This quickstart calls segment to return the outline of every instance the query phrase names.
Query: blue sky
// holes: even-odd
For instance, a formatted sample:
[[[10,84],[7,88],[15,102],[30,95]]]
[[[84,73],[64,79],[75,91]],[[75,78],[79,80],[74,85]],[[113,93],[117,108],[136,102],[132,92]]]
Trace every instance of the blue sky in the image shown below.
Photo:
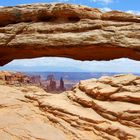
[[[1,6],[8,6],[22,4],[33,3],[37,3],[44,2],[42,3],[57,2],[61,2],[72,3],[86,5],[91,7],[102,8],[107,7],[111,9],[115,10],[130,11],[128,10],[136,11],[140,11],[140,0],[1,0],[0,3]]]
[[[42,58],[18,60],[15,60],[8,64],[3,67],[0,67],[1,70],[8,70],[27,71],[36,71],[40,70],[45,71],[77,71],[75,72],[81,71],[94,72],[98,71],[107,72],[127,72],[131,73],[139,72],[140,74],[140,62],[124,58],[110,61],[83,61],[85,62],[80,61],[76,61],[72,59],[64,58],[54,58],[50,57],[46,58]],[[1,0],[0,2],[0,6],[10,6],[22,4],[35,3],[39,3],[41,2],[45,3],[56,2],[61,2],[79,4],[86,5],[92,7],[99,8],[105,11],[114,10],[118,10],[136,14],[140,14],[140,0]]]

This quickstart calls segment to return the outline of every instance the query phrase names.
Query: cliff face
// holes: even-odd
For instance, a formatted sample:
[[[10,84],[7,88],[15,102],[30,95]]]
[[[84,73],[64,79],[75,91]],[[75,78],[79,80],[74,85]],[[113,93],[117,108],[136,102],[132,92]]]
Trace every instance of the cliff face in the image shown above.
[[[41,89],[33,86],[27,86],[19,87],[0,86],[0,138],[8,140],[12,139],[21,140],[33,139],[52,140],[73,140],[116,140],[139,140],[140,138],[140,77],[132,75],[118,75],[111,77],[102,77],[99,79],[91,79],[83,81],[79,83],[70,91],[65,92],[61,94],[53,94],[47,93]]]
[[[140,60],[140,54],[139,56],[140,46],[140,16],[130,14],[117,11],[114,11],[103,13],[98,9],[86,7],[78,5],[62,4],[34,4],[30,5],[24,5],[12,7],[8,7],[0,8],[0,65],[4,65],[14,59],[29,58],[39,57],[44,56],[59,56],[68,57],[81,60],[108,60],[116,58],[125,57]]]
[[[18,72],[12,72],[4,71],[0,71],[0,84],[15,85],[27,84],[31,83],[31,78],[28,76],[22,73]]]

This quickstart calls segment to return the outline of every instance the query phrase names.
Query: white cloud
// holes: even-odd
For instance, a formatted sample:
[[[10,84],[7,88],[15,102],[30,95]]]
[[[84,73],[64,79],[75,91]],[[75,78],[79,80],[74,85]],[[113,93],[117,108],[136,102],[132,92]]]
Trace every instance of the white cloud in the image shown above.
[[[89,0],[92,2],[100,2],[104,4],[108,4],[113,2],[113,0]]]
[[[46,57],[48,58],[44,57],[40,57],[42,58],[27,59],[14,60],[10,63],[6,65],[18,66],[22,65],[20,66],[25,66],[30,67],[39,65],[37,66],[65,66],[63,65],[72,66],[76,66],[80,64],[82,62],[80,61],[75,61],[72,59],[67,58],[53,57]]]
[[[69,68],[69,70],[70,72],[72,67],[73,68],[72,71],[78,69],[80,69],[84,71],[95,72],[127,72],[131,73],[136,72],[140,72],[140,62],[124,58],[120,59],[118,59],[110,61],[76,61],[72,59],[67,58],[49,57],[46,58],[44,57],[40,58],[30,59],[16,60],[15,60],[5,66],[11,66],[15,68],[15,69],[20,66],[27,68],[32,69],[32,67],[37,68],[39,68],[43,66],[47,69],[48,68],[52,69],[51,68],[56,66],[57,67],[61,68],[65,67]],[[57,69],[56,70],[57,72]]]
[[[131,14],[140,15],[140,11],[130,10],[126,11],[126,12]]]
[[[108,7],[99,8],[101,9],[101,11],[105,12],[112,11],[112,9]]]
[[[71,0],[58,0],[58,2],[69,2]]]

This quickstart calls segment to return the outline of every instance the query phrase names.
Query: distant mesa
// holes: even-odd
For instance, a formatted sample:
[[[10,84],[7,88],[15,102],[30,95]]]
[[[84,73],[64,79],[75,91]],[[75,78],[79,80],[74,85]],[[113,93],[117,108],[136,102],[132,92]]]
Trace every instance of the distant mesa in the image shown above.
[[[66,90],[66,88],[64,86],[64,82],[62,76],[59,82],[55,80],[55,79],[54,75],[48,75],[47,78],[47,84],[48,82],[47,87],[44,87],[44,89],[48,92],[62,92]],[[57,88],[58,83],[59,85]]]
[[[12,72],[4,71],[0,71],[0,80],[1,84],[12,85],[18,85],[16,86],[23,84],[29,84],[31,81],[30,77],[28,77],[28,76],[23,74],[19,72]]]
[[[0,83],[2,84],[18,86],[27,85],[33,85],[43,88],[45,91],[50,92],[56,93],[60,93],[66,90],[64,81],[62,77],[61,77],[60,81],[55,80],[55,79],[54,75],[49,75],[48,74],[47,79],[42,79],[40,75],[36,75],[30,76],[24,74],[20,72],[15,72],[1,71],[0,74]]]

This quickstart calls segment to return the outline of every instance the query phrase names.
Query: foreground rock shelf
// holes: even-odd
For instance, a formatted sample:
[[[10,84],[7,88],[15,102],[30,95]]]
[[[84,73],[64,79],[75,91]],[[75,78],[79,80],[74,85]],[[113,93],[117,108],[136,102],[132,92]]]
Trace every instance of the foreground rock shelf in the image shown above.
[[[23,5],[12,7],[4,7],[0,8],[0,65],[3,65],[13,60],[14,59],[31,58],[47,56],[63,57],[67,57],[82,60],[108,60],[117,58],[126,57],[137,60],[140,60],[140,16],[133,15],[131,14],[118,11],[112,11],[103,13],[99,10],[95,8],[90,8],[85,6],[66,4],[41,4]]]
[[[7,140],[13,139],[20,140],[34,139],[49,140],[66,140],[131,140],[140,140],[140,77],[129,74],[130,75],[118,75],[111,77],[105,76],[98,79],[91,79],[82,81],[73,87],[72,91],[67,91],[60,94],[53,94],[47,93],[41,89],[37,87],[33,86],[18,86],[20,87],[12,86],[0,85],[0,137],[2,140],[6,139]]]

